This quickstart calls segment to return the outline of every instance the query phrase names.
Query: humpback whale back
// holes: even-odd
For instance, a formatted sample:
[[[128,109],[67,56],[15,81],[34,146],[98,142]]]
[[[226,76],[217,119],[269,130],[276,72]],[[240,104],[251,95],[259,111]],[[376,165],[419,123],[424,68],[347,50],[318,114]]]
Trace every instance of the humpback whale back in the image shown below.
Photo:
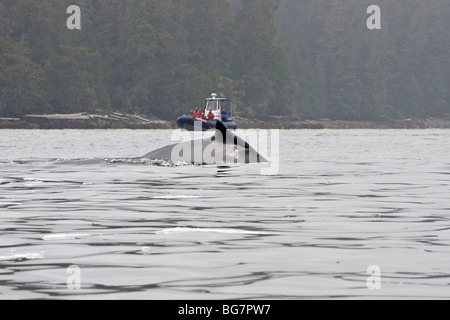
[[[193,140],[170,145],[151,152],[143,157],[143,159],[162,160],[166,160],[174,162],[179,161],[196,164],[213,164],[236,163],[251,163],[268,162],[264,158],[243,139],[228,130],[222,122],[218,121],[216,125],[216,131],[214,136],[208,139],[198,140]]]

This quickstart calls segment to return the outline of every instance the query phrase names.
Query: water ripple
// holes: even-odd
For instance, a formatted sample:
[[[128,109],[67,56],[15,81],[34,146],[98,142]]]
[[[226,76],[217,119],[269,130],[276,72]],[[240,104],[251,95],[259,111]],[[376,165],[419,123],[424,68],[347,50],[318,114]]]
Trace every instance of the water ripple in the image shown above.
[[[450,130],[406,131],[351,130],[347,131],[282,131],[280,145],[280,172],[274,176],[262,176],[257,166],[236,165],[224,166],[196,166],[149,161],[135,158],[163,145],[171,135],[165,131],[76,131],[46,132],[23,131],[16,150],[0,150],[0,297],[6,299],[87,298],[110,299],[233,299],[363,298],[450,298],[450,243],[448,151],[450,144]],[[377,265],[381,270],[381,290],[369,290],[367,267]],[[68,268],[74,265],[81,269],[81,290],[68,290]],[[68,136],[78,142],[66,148],[53,149],[50,140],[63,147]],[[2,131],[2,139],[13,139],[17,131]],[[109,141],[96,149],[85,147],[96,141]]]

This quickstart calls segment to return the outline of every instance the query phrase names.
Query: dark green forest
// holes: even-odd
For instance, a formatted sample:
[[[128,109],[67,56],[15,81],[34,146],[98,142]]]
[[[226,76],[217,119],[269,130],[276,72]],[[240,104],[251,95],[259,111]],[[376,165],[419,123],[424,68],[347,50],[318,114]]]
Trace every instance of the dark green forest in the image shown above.
[[[351,120],[380,120],[388,118],[437,117],[450,115],[450,4],[448,0],[218,0],[40,0],[0,0],[0,117],[18,117],[29,113],[121,112],[145,114],[172,120],[202,102],[213,91],[233,99],[237,114],[246,117],[272,116],[276,115]],[[365,12],[370,4],[378,4],[382,10],[382,30],[369,30],[365,24],[370,15]],[[78,5],[81,9],[81,30],[70,30],[65,26],[69,16],[66,12],[68,5]]]
[[[297,113],[305,117],[350,120],[372,120],[434,117],[450,115],[450,1],[444,0],[282,0],[278,14],[278,32],[280,40],[290,59],[290,65],[297,88],[295,97]],[[369,6],[375,4],[381,8],[381,30],[369,30],[366,25],[366,20],[370,15],[363,16]]]

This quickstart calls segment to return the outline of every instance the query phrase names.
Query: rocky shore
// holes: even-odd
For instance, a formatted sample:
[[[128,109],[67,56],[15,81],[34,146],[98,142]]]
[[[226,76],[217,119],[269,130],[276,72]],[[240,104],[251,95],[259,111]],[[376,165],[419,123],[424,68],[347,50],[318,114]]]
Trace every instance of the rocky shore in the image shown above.
[[[86,113],[72,114],[35,115],[26,115],[20,118],[0,118],[0,129],[170,129],[174,126],[169,122],[155,118],[151,118],[135,115],[126,114],[115,112],[102,115],[100,114],[90,114]]]
[[[156,118],[115,112],[107,114],[90,114],[86,113],[70,114],[36,115],[26,115],[20,118],[0,118],[0,129],[172,129],[176,128],[176,123],[162,120]],[[319,120],[314,120],[302,119],[298,117],[268,117],[257,119],[248,119],[237,116],[235,119],[240,129],[251,129],[255,128],[262,129],[407,129],[450,128],[450,117],[439,119],[435,118],[417,119],[389,120],[366,122],[334,120],[325,119]]]

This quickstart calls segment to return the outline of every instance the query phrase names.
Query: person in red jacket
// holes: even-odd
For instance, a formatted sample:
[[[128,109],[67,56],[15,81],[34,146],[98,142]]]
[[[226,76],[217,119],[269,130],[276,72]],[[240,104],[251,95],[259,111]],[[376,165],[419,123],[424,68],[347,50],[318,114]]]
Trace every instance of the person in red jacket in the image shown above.
[[[194,113],[194,117],[197,118],[201,118],[203,114],[201,110],[199,110],[198,106],[196,109],[195,107]]]

